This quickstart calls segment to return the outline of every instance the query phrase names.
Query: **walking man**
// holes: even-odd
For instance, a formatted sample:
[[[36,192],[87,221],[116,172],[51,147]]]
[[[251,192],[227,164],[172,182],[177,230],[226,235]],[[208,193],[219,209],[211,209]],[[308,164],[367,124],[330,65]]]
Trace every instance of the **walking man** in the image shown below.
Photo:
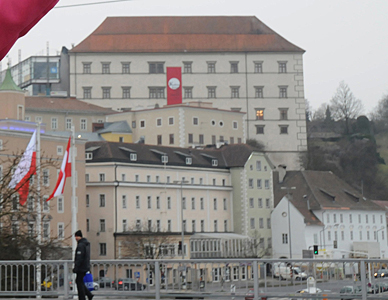
[[[73,273],[76,273],[76,283],[78,291],[78,300],[86,300],[85,295],[87,295],[88,299],[91,300],[94,296],[85,285],[83,280],[86,273],[90,271],[90,244],[86,238],[83,238],[81,230],[78,230],[75,234],[75,238],[77,242],[77,247],[75,252],[74,265]]]

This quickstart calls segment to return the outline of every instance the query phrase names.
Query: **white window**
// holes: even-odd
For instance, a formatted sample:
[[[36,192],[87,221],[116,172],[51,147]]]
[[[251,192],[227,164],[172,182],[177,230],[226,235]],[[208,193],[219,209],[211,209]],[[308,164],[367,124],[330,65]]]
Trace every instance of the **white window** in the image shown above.
[[[57,202],[57,209],[58,213],[63,213],[64,211],[64,206],[63,197],[58,197]]]
[[[125,209],[127,208],[127,199],[126,195],[122,195],[122,208]]]
[[[136,204],[136,209],[140,209],[140,196],[137,195],[136,198],[135,202]]]
[[[254,200],[255,199],[251,198],[249,200],[249,206],[250,208],[254,208]]]
[[[150,209],[152,208],[151,197],[152,196],[147,196],[147,208]]]
[[[48,169],[44,169],[43,172],[43,185],[45,186],[49,186],[50,182],[49,181],[49,171]]]
[[[195,199],[193,196],[191,199],[191,209],[194,210],[195,210]]]
[[[171,197],[167,197],[167,209],[171,209]]]
[[[99,231],[101,232],[105,232],[106,228],[105,219],[100,219],[99,226]]]
[[[105,194],[100,194],[99,197],[99,206],[101,207],[105,207]]]
[[[251,229],[255,229],[255,219],[254,218],[250,218],[250,227]]]
[[[58,121],[56,117],[52,117],[54,118],[51,118],[51,129],[53,130],[58,129]]]
[[[225,197],[223,200],[223,206],[224,210],[227,210],[227,200]]]
[[[156,208],[159,209],[160,209],[160,198],[158,195],[156,198]]]
[[[45,212],[49,212],[50,210],[49,202],[47,201],[48,197],[49,196],[44,196],[43,199],[43,211]]]
[[[48,222],[44,222],[43,225],[43,237],[44,239],[48,239],[50,236],[50,224]]]
[[[80,122],[80,129],[83,131],[87,130],[87,120],[85,119],[81,119]]]
[[[186,165],[191,165],[192,163],[192,158],[190,157],[186,157]]]
[[[137,161],[137,153],[130,153],[130,161]]]
[[[72,126],[72,119],[70,118],[66,118],[66,130],[71,130]]]
[[[213,201],[213,206],[214,210],[217,210],[217,198],[214,198]]]
[[[99,176],[99,180],[100,182],[104,182],[105,180],[105,174],[104,173],[100,173]]]
[[[63,238],[64,240],[64,223],[58,223],[58,239],[62,240]]]
[[[127,231],[127,221],[128,220],[124,219],[123,218],[122,223],[123,232]]]
[[[282,236],[282,243],[284,244],[288,244],[288,234],[287,233],[283,233]]]
[[[86,207],[89,207],[90,205],[90,198],[89,194],[86,194]]]
[[[63,155],[63,146],[57,146],[57,155],[61,155],[59,156]]]
[[[269,185],[269,180],[265,180],[265,189],[269,189],[270,188]]]
[[[256,161],[256,169],[257,171],[261,171],[261,161]]]
[[[200,209],[203,210],[204,210],[204,198],[200,198]]]

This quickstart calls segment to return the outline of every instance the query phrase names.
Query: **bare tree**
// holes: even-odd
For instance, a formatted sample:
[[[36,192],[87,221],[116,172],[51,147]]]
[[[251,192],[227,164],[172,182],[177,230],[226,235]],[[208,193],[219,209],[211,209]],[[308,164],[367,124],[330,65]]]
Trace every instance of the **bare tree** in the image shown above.
[[[146,222],[141,222],[145,225],[139,226],[135,224],[127,231],[128,235],[125,235],[122,241],[122,245],[121,250],[122,256],[127,258],[146,259],[156,259],[164,257],[164,258],[169,257],[170,258],[175,256],[175,246],[170,232],[161,231],[155,226],[149,228]]]
[[[325,118],[327,109],[329,105],[326,103],[322,103],[312,114],[312,120],[324,120]]]
[[[361,101],[354,96],[347,84],[343,81],[341,81],[337,90],[335,94],[331,100],[331,112],[335,120],[345,120],[345,133],[349,135],[349,120],[357,118],[361,113],[363,109],[363,105]]]
[[[377,106],[374,110],[371,117],[375,124],[376,129],[378,132],[381,131],[386,130],[388,127],[388,94],[383,96],[381,100],[379,101]]]
[[[2,169],[0,184],[1,197],[0,198],[0,220],[1,224],[0,231],[0,260],[29,260],[36,259],[36,255],[39,250],[42,259],[52,259],[63,258],[65,249],[62,242],[55,236],[37,238],[40,236],[36,230],[36,226],[38,215],[36,210],[38,198],[42,204],[41,192],[36,189],[36,176],[31,174],[28,180],[30,181],[28,199],[25,205],[19,204],[19,198],[18,189],[9,188],[9,184],[12,178],[13,173],[20,161],[23,153],[11,153],[4,148],[0,162]],[[57,163],[51,158],[47,158],[43,152],[41,158],[41,168],[57,168]],[[40,214],[42,219],[39,221],[50,220],[51,216],[47,214]]]
[[[271,250],[271,248],[267,247],[265,249],[264,244],[264,239],[259,231],[256,229],[251,233],[250,238],[246,242],[245,246],[246,248],[244,252],[246,257],[250,257],[261,258],[265,256],[270,256],[272,255]]]

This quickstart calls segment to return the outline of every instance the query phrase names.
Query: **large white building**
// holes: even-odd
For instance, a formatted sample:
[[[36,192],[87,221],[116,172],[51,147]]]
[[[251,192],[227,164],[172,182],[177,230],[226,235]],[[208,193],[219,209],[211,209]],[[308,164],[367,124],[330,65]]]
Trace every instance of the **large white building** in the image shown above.
[[[371,200],[364,197],[359,192],[330,172],[316,171],[293,171],[287,173],[283,179],[280,175],[280,182],[274,181],[275,189],[274,189],[276,205],[272,215],[273,258],[301,258],[303,250],[313,250],[313,246],[317,245],[320,251],[316,258],[332,258],[339,259],[345,257],[377,257],[386,258],[388,249],[386,232],[387,226],[385,211]]]
[[[71,94],[84,101],[118,110],[159,105],[160,107],[166,104],[166,67],[181,67],[183,102],[200,101],[212,102],[215,108],[245,112],[246,139],[257,139],[265,144],[268,155],[275,165],[284,164],[290,170],[300,169],[299,154],[307,149],[303,73],[303,50],[289,42],[268,27],[255,17],[220,17],[109,17],[89,36],[70,51],[70,86]]]

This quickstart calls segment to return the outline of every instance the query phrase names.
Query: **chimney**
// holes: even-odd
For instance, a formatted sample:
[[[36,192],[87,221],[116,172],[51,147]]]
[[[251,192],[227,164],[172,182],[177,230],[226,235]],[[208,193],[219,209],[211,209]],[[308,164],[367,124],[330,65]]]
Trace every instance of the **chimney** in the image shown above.
[[[286,175],[286,165],[280,165],[278,166],[279,178],[279,183],[283,183],[284,179]]]

